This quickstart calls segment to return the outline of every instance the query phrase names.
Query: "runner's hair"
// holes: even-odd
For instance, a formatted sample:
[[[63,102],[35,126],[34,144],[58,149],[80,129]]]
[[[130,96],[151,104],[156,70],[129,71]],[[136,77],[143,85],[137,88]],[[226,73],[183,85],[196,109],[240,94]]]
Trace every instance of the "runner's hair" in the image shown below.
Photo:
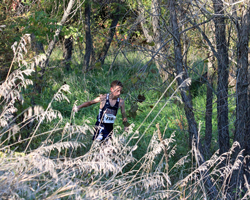
[[[115,81],[112,81],[111,86],[112,88],[116,86],[118,86],[123,87],[123,83],[122,85],[121,81],[117,80],[113,80]]]

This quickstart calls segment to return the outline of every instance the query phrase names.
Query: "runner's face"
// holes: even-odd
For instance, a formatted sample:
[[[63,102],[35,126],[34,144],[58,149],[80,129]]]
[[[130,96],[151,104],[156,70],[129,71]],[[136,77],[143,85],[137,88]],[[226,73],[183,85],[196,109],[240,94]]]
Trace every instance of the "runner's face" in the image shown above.
[[[122,89],[122,87],[118,86],[114,86],[116,87],[112,87],[110,88],[112,96],[115,98],[118,98],[120,96]]]

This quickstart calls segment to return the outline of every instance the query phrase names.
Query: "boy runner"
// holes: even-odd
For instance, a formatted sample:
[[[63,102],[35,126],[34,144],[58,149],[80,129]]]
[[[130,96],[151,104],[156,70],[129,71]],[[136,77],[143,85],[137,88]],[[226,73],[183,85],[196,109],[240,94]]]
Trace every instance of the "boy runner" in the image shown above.
[[[95,132],[93,138],[93,140],[100,141],[102,141],[111,137],[113,128],[113,125],[115,121],[117,112],[120,107],[125,131],[127,130],[126,123],[127,123],[127,119],[125,113],[125,111],[124,100],[119,97],[123,88],[123,86],[121,82],[117,80],[116,80],[111,83],[110,93],[102,95],[98,97],[91,101],[85,102],[82,104],[73,108],[73,112],[78,112],[78,110],[84,107],[87,107],[93,104],[99,103],[100,101],[100,106],[99,113],[97,117],[97,121],[95,125]]]

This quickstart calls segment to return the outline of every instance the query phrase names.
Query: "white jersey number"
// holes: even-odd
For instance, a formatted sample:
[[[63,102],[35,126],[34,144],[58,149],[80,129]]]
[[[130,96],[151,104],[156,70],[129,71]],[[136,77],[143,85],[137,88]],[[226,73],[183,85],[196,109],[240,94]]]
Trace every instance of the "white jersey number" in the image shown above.
[[[103,122],[106,123],[114,123],[116,118],[117,117],[112,114],[106,114],[105,112]]]

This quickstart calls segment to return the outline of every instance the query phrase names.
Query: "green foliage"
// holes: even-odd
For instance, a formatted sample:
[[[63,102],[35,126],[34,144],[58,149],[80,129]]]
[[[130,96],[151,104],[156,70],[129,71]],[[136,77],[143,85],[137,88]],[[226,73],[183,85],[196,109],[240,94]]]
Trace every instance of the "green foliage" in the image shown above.
[[[130,29],[135,16],[127,11],[131,8],[137,9],[136,2],[116,3],[110,3],[100,6],[100,2],[92,1],[93,21],[91,29],[93,37],[95,52],[99,51],[103,45],[111,22],[110,16],[116,14],[124,15],[117,28],[114,41],[103,66],[97,61],[89,72],[82,72],[83,53],[81,48],[84,41],[83,26],[79,20],[82,13],[76,12],[63,28],[62,34],[65,38],[73,36],[75,45],[71,65],[72,71],[65,71],[61,62],[63,54],[59,43],[54,50],[42,79],[32,77],[34,84],[25,88],[20,89],[26,82],[27,75],[23,79],[11,82],[17,84],[22,83],[19,88],[13,84],[8,92],[15,91],[12,96],[19,95],[10,103],[11,109],[6,105],[1,106],[1,116],[6,118],[0,132],[0,156],[3,163],[0,175],[4,175],[0,180],[5,181],[6,177],[10,178],[8,184],[9,192],[30,199],[59,198],[71,195],[67,192],[73,191],[72,198],[97,198],[91,191],[99,191],[106,198],[123,197],[128,199],[137,196],[144,198],[167,198],[171,195],[176,198],[186,198],[189,194],[194,198],[206,198],[206,193],[198,192],[197,196],[192,194],[195,188],[204,189],[199,183],[204,181],[203,176],[198,173],[205,169],[212,174],[214,180],[222,180],[215,173],[226,175],[224,171],[216,171],[222,158],[210,160],[195,171],[195,163],[183,161],[180,168],[176,169],[175,165],[186,155],[189,149],[188,123],[184,111],[184,106],[180,99],[181,95],[174,84],[167,90],[168,84],[162,82],[153,61],[148,65],[148,52],[136,51],[128,46],[126,39],[131,36]],[[12,57],[10,47],[14,40],[20,41],[19,36],[24,33],[34,33],[39,41],[46,43],[51,39],[58,25],[59,17],[64,11],[62,2],[58,0],[48,0],[36,5],[31,1],[23,1],[24,5],[30,7],[30,11],[18,16],[6,14],[1,5],[1,23],[7,26],[1,33],[2,39],[0,43],[4,48],[0,51],[5,57],[1,55],[0,60],[6,62],[1,66],[8,66]],[[110,88],[110,82],[116,79],[120,80],[125,85],[121,96],[125,101],[128,123],[131,124],[129,133],[124,133],[120,111],[118,114],[114,132],[113,150],[106,150],[92,142],[93,129],[99,108],[99,104],[82,109],[73,116],[72,110],[73,104],[80,104],[93,99],[101,94],[108,93]],[[193,107],[196,121],[200,123],[200,133],[201,142],[204,137],[206,97],[206,86],[202,85],[194,89],[196,97],[193,101]],[[194,80],[204,73],[207,60],[203,61],[197,54],[195,59],[189,59],[188,64],[190,77]],[[212,151],[218,150],[216,109],[214,103]],[[155,42],[147,42],[138,28],[134,33],[138,39],[137,44],[155,47]],[[205,46],[195,32],[191,32],[192,39],[190,44],[197,49]],[[230,118],[235,121],[235,102],[231,101],[229,105]],[[150,11],[151,1],[144,1],[145,11]],[[158,122],[162,138],[166,143],[162,142],[155,127]],[[164,17],[168,17],[168,8],[163,6],[162,11]],[[27,187],[19,188],[19,184],[13,185],[18,179]],[[26,179],[22,182],[20,175],[31,175],[31,179]],[[42,69],[37,65],[37,74],[41,75]],[[165,158],[164,147],[167,151],[169,160]],[[150,175],[158,183],[151,182]],[[26,163],[27,167],[23,167],[18,164]],[[40,93],[36,90],[36,86],[41,88]],[[115,12],[118,5],[121,12]],[[5,103],[1,93],[1,103]],[[233,122],[228,126],[233,130]],[[173,167],[174,174],[169,173]],[[152,29],[150,22],[147,28]],[[23,70],[28,67],[22,64]],[[5,116],[5,108],[9,109]],[[34,163],[33,157],[38,158]],[[174,182],[171,186],[169,179]],[[13,69],[17,69],[17,62]],[[149,34],[154,35],[151,29]],[[68,84],[71,89],[65,88]],[[148,20],[152,16],[146,16]],[[164,191],[161,197],[160,191]]]
[[[74,43],[76,46],[79,42],[81,45],[84,41],[84,38],[82,34],[80,34],[80,32],[79,28],[77,28],[74,26],[64,26],[62,30],[62,36],[63,34],[65,38],[69,38],[71,35],[74,39]]]
[[[57,22],[58,22],[56,18],[50,16],[50,15],[43,11],[36,11],[32,13],[30,12],[29,11],[26,15],[26,19],[22,22],[24,23],[20,23],[19,26],[22,27],[22,33],[33,33],[39,41],[45,43],[49,37],[50,40],[54,34],[55,31],[58,27]],[[13,26],[16,26],[16,24],[13,24]],[[28,27],[27,25],[28,23]]]
[[[100,189],[104,197],[121,197],[132,198],[139,195],[145,198],[151,198],[158,194],[160,198],[169,197],[184,197],[192,194],[192,190],[201,186],[194,183],[203,181],[202,176],[199,176],[199,172],[205,169],[212,171],[213,177],[218,183],[221,177],[216,175],[218,164],[222,158],[216,160],[212,159],[200,167],[194,168],[196,164],[188,161],[192,158],[187,152],[188,146],[188,127],[183,107],[179,99],[179,93],[175,94],[176,98],[170,96],[173,92],[163,95],[166,89],[166,85],[162,85],[156,67],[153,63],[148,68],[144,68],[147,62],[143,55],[137,52],[130,52],[126,54],[127,60],[121,52],[113,63],[114,53],[110,55],[102,68],[97,67],[87,73],[82,73],[77,64],[72,72],[68,72],[60,68],[61,50],[57,49],[49,61],[59,67],[48,69],[44,75],[46,86],[40,95],[33,100],[41,106],[39,115],[34,120],[35,125],[24,127],[11,137],[7,136],[0,138],[6,140],[0,148],[11,150],[0,153],[1,161],[1,169],[8,178],[8,188],[12,188],[8,195],[13,195],[12,190],[17,195],[24,198],[28,197],[32,199],[57,197],[86,198],[90,196],[96,198],[95,193],[91,192]],[[95,105],[81,110],[73,117],[71,112],[74,102],[78,104],[91,100],[100,94],[109,92],[110,82],[116,78],[124,83],[124,92],[121,97],[125,99],[127,113],[132,114],[127,118],[131,125],[129,133],[124,133],[122,129],[121,114],[118,114],[115,129],[113,145],[111,150],[92,142],[93,127],[99,107]],[[202,111],[196,115],[198,121],[204,122],[204,111],[205,100],[204,95],[198,95],[194,103],[194,109]],[[32,86],[21,92],[26,103],[18,107],[18,114],[22,114],[21,110],[29,107],[31,99]],[[160,131],[166,146],[162,145],[155,127],[155,123],[159,123]],[[22,181],[22,185],[29,186],[20,188],[19,184],[14,185],[12,173]],[[21,174],[31,175],[31,178],[22,179]],[[167,162],[163,151],[166,147],[168,156]],[[200,192],[194,196],[205,197],[205,193]],[[201,127],[200,136],[204,136],[204,131]],[[0,192],[7,190],[1,185]],[[24,153],[15,153],[16,148]],[[176,90],[174,83],[170,89]],[[72,89],[63,88],[66,84]],[[21,138],[19,142],[17,139],[17,133]],[[35,107],[30,110],[35,113]],[[20,124],[25,117],[19,120]],[[193,187],[189,190],[184,187]],[[72,60],[73,64],[79,62]],[[212,140],[216,140],[216,134]],[[24,167],[19,163],[25,163]],[[126,64],[128,58],[130,63]],[[113,65],[110,71],[111,62]],[[111,190],[116,192],[106,192]]]
[[[8,8],[9,4],[5,3],[1,3],[0,8],[0,25],[4,27],[1,27],[0,30],[0,38],[1,36],[0,43],[0,71],[0,79],[1,81],[6,77],[8,70],[9,67],[13,57],[13,53],[11,47],[15,41],[16,37],[17,37],[16,28],[16,26],[14,29],[10,28],[10,23],[11,25],[13,15],[11,12],[9,13],[5,10]]]

